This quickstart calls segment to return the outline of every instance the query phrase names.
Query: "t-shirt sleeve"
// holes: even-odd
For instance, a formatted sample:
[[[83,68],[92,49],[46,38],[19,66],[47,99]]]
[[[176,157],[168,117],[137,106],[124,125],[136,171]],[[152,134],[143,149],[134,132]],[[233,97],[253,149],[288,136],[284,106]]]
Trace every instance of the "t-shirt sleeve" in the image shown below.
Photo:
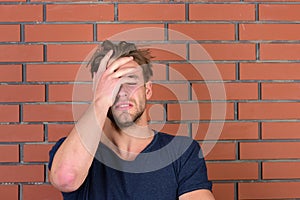
[[[178,176],[178,194],[179,196],[185,193],[200,189],[206,189],[211,190],[212,188],[212,184],[208,179],[207,174],[207,170],[204,158],[201,149],[199,145],[196,141],[193,141],[189,148],[186,151],[181,157],[180,160],[180,168]]]
[[[64,142],[65,138],[66,137],[62,138],[52,147],[52,148],[49,152],[49,158],[48,169],[51,170],[53,159],[56,152],[63,142]]]

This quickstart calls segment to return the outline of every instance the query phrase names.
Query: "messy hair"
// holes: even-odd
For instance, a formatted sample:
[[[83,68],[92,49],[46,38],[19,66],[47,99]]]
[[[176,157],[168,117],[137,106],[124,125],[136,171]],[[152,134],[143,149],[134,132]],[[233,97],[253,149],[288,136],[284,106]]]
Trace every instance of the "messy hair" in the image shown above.
[[[132,43],[128,43],[124,41],[122,41],[117,44],[115,44],[108,40],[105,40],[97,49],[91,59],[89,63],[91,65],[91,69],[90,70],[93,78],[94,73],[98,70],[100,63],[104,56],[111,50],[113,50],[113,54],[110,58],[117,59],[123,57],[127,57],[132,56],[134,61],[138,63],[142,68],[145,82],[148,82],[153,74],[151,61],[150,60],[152,57],[149,50],[147,49],[137,49],[136,45]]]

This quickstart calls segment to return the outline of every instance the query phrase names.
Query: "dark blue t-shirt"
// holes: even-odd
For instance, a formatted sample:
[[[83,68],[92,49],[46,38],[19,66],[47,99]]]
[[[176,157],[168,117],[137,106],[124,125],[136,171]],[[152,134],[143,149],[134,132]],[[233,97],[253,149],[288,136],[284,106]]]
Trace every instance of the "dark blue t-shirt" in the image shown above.
[[[176,136],[176,137],[164,133],[158,132],[155,135],[151,143],[138,155],[134,161],[125,161],[118,157],[113,151],[103,144],[100,144],[85,181],[76,191],[68,193],[62,193],[65,200],[157,200],[176,200],[181,195],[188,192],[200,189],[207,189],[211,190],[212,184],[208,180],[206,167],[199,144],[195,141],[187,137]],[[50,152],[49,170],[51,169],[52,161],[55,153],[65,138],[63,138],[56,143]]]

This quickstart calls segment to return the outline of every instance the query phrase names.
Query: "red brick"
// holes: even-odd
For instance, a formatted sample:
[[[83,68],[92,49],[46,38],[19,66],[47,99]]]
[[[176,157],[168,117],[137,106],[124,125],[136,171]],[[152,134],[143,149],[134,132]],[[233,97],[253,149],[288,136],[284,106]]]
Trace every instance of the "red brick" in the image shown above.
[[[194,139],[197,140],[241,140],[258,139],[258,123],[252,122],[227,122],[223,123],[202,123],[192,124],[192,134]]]
[[[23,111],[24,113],[24,121],[30,122],[31,121],[38,121],[36,122],[45,121],[76,121],[79,116],[85,111],[88,106],[84,104],[76,105],[73,109],[72,104],[43,104],[41,105],[24,105]]]
[[[153,94],[152,95],[151,100],[188,100],[188,85],[186,84],[162,84],[156,83],[152,85],[153,90]]]
[[[200,2],[206,3],[204,2],[213,3],[220,2],[224,3],[224,0],[203,0]],[[192,2],[199,3],[199,0],[187,0],[185,1],[183,2]],[[226,2],[239,2],[239,0],[226,0]],[[174,0],[174,2],[182,2],[182,0]]]
[[[166,65],[164,64],[153,64],[152,68],[153,72],[153,78],[152,76],[151,80],[166,80],[167,75],[165,74],[167,74]]]
[[[162,24],[98,24],[97,27],[97,34],[98,38],[96,38],[100,41],[108,39],[110,40],[114,40],[135,41],[139,40],[146,41],[151,40],[149,41],[156,40],[164,40],[164,25]]]
[[[61,200],[63,199],[62,196],[61,192],[59,191],[51,185],[45,184],[41,185],[23,185],[23,199],[26,200],[33,200],[50,199]]]
[[[283,5],[285,4],[260,4],[259,7],[259,19],[262,20],[270,20],[275,21],[273,20],[280,21],[299,21],[300,19],[300,12],[299,14],[300,5],[294,4],[289,4]],[[289,0],[289,1],[293,1],[294,0]]]
[[[43,182],[44,180],[44,166],[42,165],[1,165],[0,168],[0,181],[3,182]]]
[[[249,143],[241,143],[240,146],[240,159],[255,159],[253,160],[260,159],[294,159],[292,158],[298,159],[300,156],[299,147],[300,143],[298,142],[257,142]]]
[[[300,88],[300,84],[298,83],[262,83],[262,99],[266,99],[279,100],[277,99],[286,100],[296,100],[300,99],[300,95],[299,92]]]
[[[95,45],[91,44],[54,44],[50,45],[47,45],[47,55],[48,61],[65,61],[63,62],[70,61],[75,61],[80,62],[84,61],[89,58],[89,54],[94,52],[93,51]]]
[[[234,187],[234,183],[214,183],[213,185],[213,189],[212,191],[215,198],[215,199],[219,200],[218,199],[222,200],[223,199],[234,199],[235,194]]]
[[[26,2],[26,0],[2,0],[2,2]]]
[[[49,101],[91,101],[93,97],[92,86],[91,84],[74,84],[76,85],[70,84],[62,85],[49,85]]]
[[[300,178],[299,172],[300,168],[300,162],[264,162],[262,166],[262,169],[263,179],[296,179]]]
[[[291,80],[298,79],[300,75],[300,64],[298,63],[241,63],[240,66],[240,79],[243,80]]]
[[[239,27],[239,32],[240,40],[292,40],[299,40],[300,38],[299,33],[300,35],[300,25],[298,24],[240,24]]]
[[[67,136],[73,128],[75,126],[72,124],[49,124],[48,127],[48,141],[52,142],[57,141],[61,138]]]
[[[236,144],[231,142],[225,142],[227,143],[220,142],[214,143],[206,142],[201,144],[201,147],[206,160],[235,160],[236,158]]]
[[[208,176],[210,180],[230,180],[234,179],[235,180],[250,180],[257,179],[258,177],[258,165],[257,163],[249,162],[242,162],[236,163],[207,163],[208,172]]]
[[[270,0],[245,0],[245,2],[271,2]],[[298,2],[298,0],[288,0],[285,2],[294,2],[294,1]],[[272,0],[272,2],[277,2],[282,2],[282,0]]]
[[[49,152],[51,149],[53,145],[51,144],[26,144],[25,143],[23,152],[24,154],[24,161],[27,162],[47,162],[49,159]]]
[[[54,2],[54,3],[57,2],[61,2],[65,3],[67,1],[65,0],[32,0],[32,2],[44,2],[48,3],[51,2],[49,3]],[[80,2],[78,3],[87,2],[97,2],[97,0],[87,0],[89,1],[85,0],[72,0],[72,2]]]
[[[254,99],[258,99],[258,87],[257,83],[202,83],[200,84],[192,84],[193,93],[192,94],[192,99],[195,100],[241,100]]]
[[[76,21],[94,21],[98,22],[101,21],[113,21],[114,19],[114,5],[112,4],[54,4],[52,5],[47,5],[46,8],[46,13],[47,13],[46,17],[47,21],[61,21],[65,22]],[[76,14],[76,13],[80,13],[81,14]]]
[[[19,120],[19,106],[17,105],[0,105],[0,122],[18,122]]]
[[[238,43],[240,44],[233,43],[235,44],[191,44],[190,47],[190,59],[193,60],[254,60],[256,59],[255,55],[256,53],[255,44],[244,44]],[[201,50],[201,47],[204,48],[205,51]]]
[[[32,81],[45,82],[65,82],[84,81],[91,81],[91,75],[88,69],[84,66],[73,64],[28,64],[26,70],[26,75],[27,81],[32,82]]]
[[[202,103],[198,104],[192,103],[184,103],[180,104],[168,104],[167,106],[168,114],[167,112],[168,120],[205,120],[216,120],[233,119],[234,117],[234,111],[233,104],[231,103]],[[212,113],[212,109],[214,109],[214,113]]]
[[[187,47],[183,44],[152,44],[148,46],[142,46],[145,48],[150,50],[152,56],[154,57],[153,60],[164,60],[162,61],[169,60],[177,60],[175,61],[182,60],[186,60],[187,53],[186,48]]]
[[[165,118],[165,111],[166,113],[165,109],[162,104],[147,104],[146,108],[146,112],[148,116],[147,116],[149,121],[163,121]]]
[[[43,46],[41,45],[0,45],[0,52],[2,52],[0,55],[0,62],[26,62],[43,61]]]
[[[14,82],[18,82],[22,81],[22,66],[20,65],[0,65],[0,81],[3,82],[8,82],[12,81]]]
[[[18,200],[18,185],[1,185],[0,188],[0,194],[1,198],[5,199],[14,200]]]
[[[0,33],[1,31],[0,40],[2,42],[16,42],[20,41],[20,26],[18,25],[0,25]]]
[[[230,63],[222,64],[210,64],[206,63],[202,64],[192,63],[194,64],[170,64],[169,71],[169,76],[170,80],[207,80],[205,81],[212,80],[234,80],[235,78],[235,65]]]
[[[19,162],[19,146],[17,145],[0,145],[0,162]]]
[[[44,85],[0,85],[0,91],[1,95],[0,100],[2,102],[27,102],[44,101],[45,99],[45,89]]]
[[[34,25],[25,25],[25,41],[28,42],[66,42],[93,41],[93,25],[89,24],[36,24]]]
[[[298,119],[300,116],[300,104],[296,102],[286,102],[288,103],[282,102],[261,102],[257,103],[239,103],[239,119]]]
[[[261,183],[239,183],[239,189],[238,193],[239,195],[239,199],[284,199],[293,198],[297,199],[300,195],[300,191],[298,190],[300,186],[300,182],[265,182]]]
[[[122,21],[126,20],[143,21],[149,20],[154,21],[160,21],[181,20],[185,20],[185,5],[183,4],[120,4],[118,5],[119,15],[119,20]],[[168,12],[163,12],[166,11]]]
[[[299,60],[299,56],[298,52],[300,51],[300,44],[261,44],[260,47],[260,59],[263,60]]]
[[[149,124],[149,126],[153,129],[157,131],[163,132],[171,135],[178,136],[188,136],[188,128],[187,124],[179,123],[181,124],[169,124],[164,123],[160,124]]]
[[[192,20],[217,20],[228,21],[226,20],[243,21],[247,20],[250,21],[254,21],[255,19],[255,5],[251,4],[190,4],[189,7],[189,19]]]
[[[191,40],[189,39],[198,40],[234,40],[235,30],[235,28],[233,24],[169,24],[168,30],[169,36],[169,40]]]
[[[29,21],[37,22],[41,22],[43,19],[43,5],[31,5],[27,4],[29,5],[1,5],[0,10],[0,22],[31,22]]]
[[[6,125],[0,125],[0,142],[32,142],[43,141],[44,137],[43,129],[43,125],[39,124],[8,124]]]
[[[265,139],[300,139],[299,131],[300,129],[300,123],[298,122],[263,122],[262,125],[262,138]]]

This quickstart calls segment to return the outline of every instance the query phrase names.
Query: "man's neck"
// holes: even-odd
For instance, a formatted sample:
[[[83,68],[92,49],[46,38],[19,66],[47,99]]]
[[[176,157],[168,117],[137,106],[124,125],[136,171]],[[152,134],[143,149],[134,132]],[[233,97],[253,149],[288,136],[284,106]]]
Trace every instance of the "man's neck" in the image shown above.
[[[120,129],[116,129],[111,123],[110,125],[106,125],[104,129],[104,134],[101,140],[102,144],[103,143],[116,153],[119,157],[125,160],[134,160],[138,154],[150,144],[153,139],[154,135],[154,134],[153,130],[148,127],[147,125],[143,126],[139,125],[135,125],[128,127]]]

